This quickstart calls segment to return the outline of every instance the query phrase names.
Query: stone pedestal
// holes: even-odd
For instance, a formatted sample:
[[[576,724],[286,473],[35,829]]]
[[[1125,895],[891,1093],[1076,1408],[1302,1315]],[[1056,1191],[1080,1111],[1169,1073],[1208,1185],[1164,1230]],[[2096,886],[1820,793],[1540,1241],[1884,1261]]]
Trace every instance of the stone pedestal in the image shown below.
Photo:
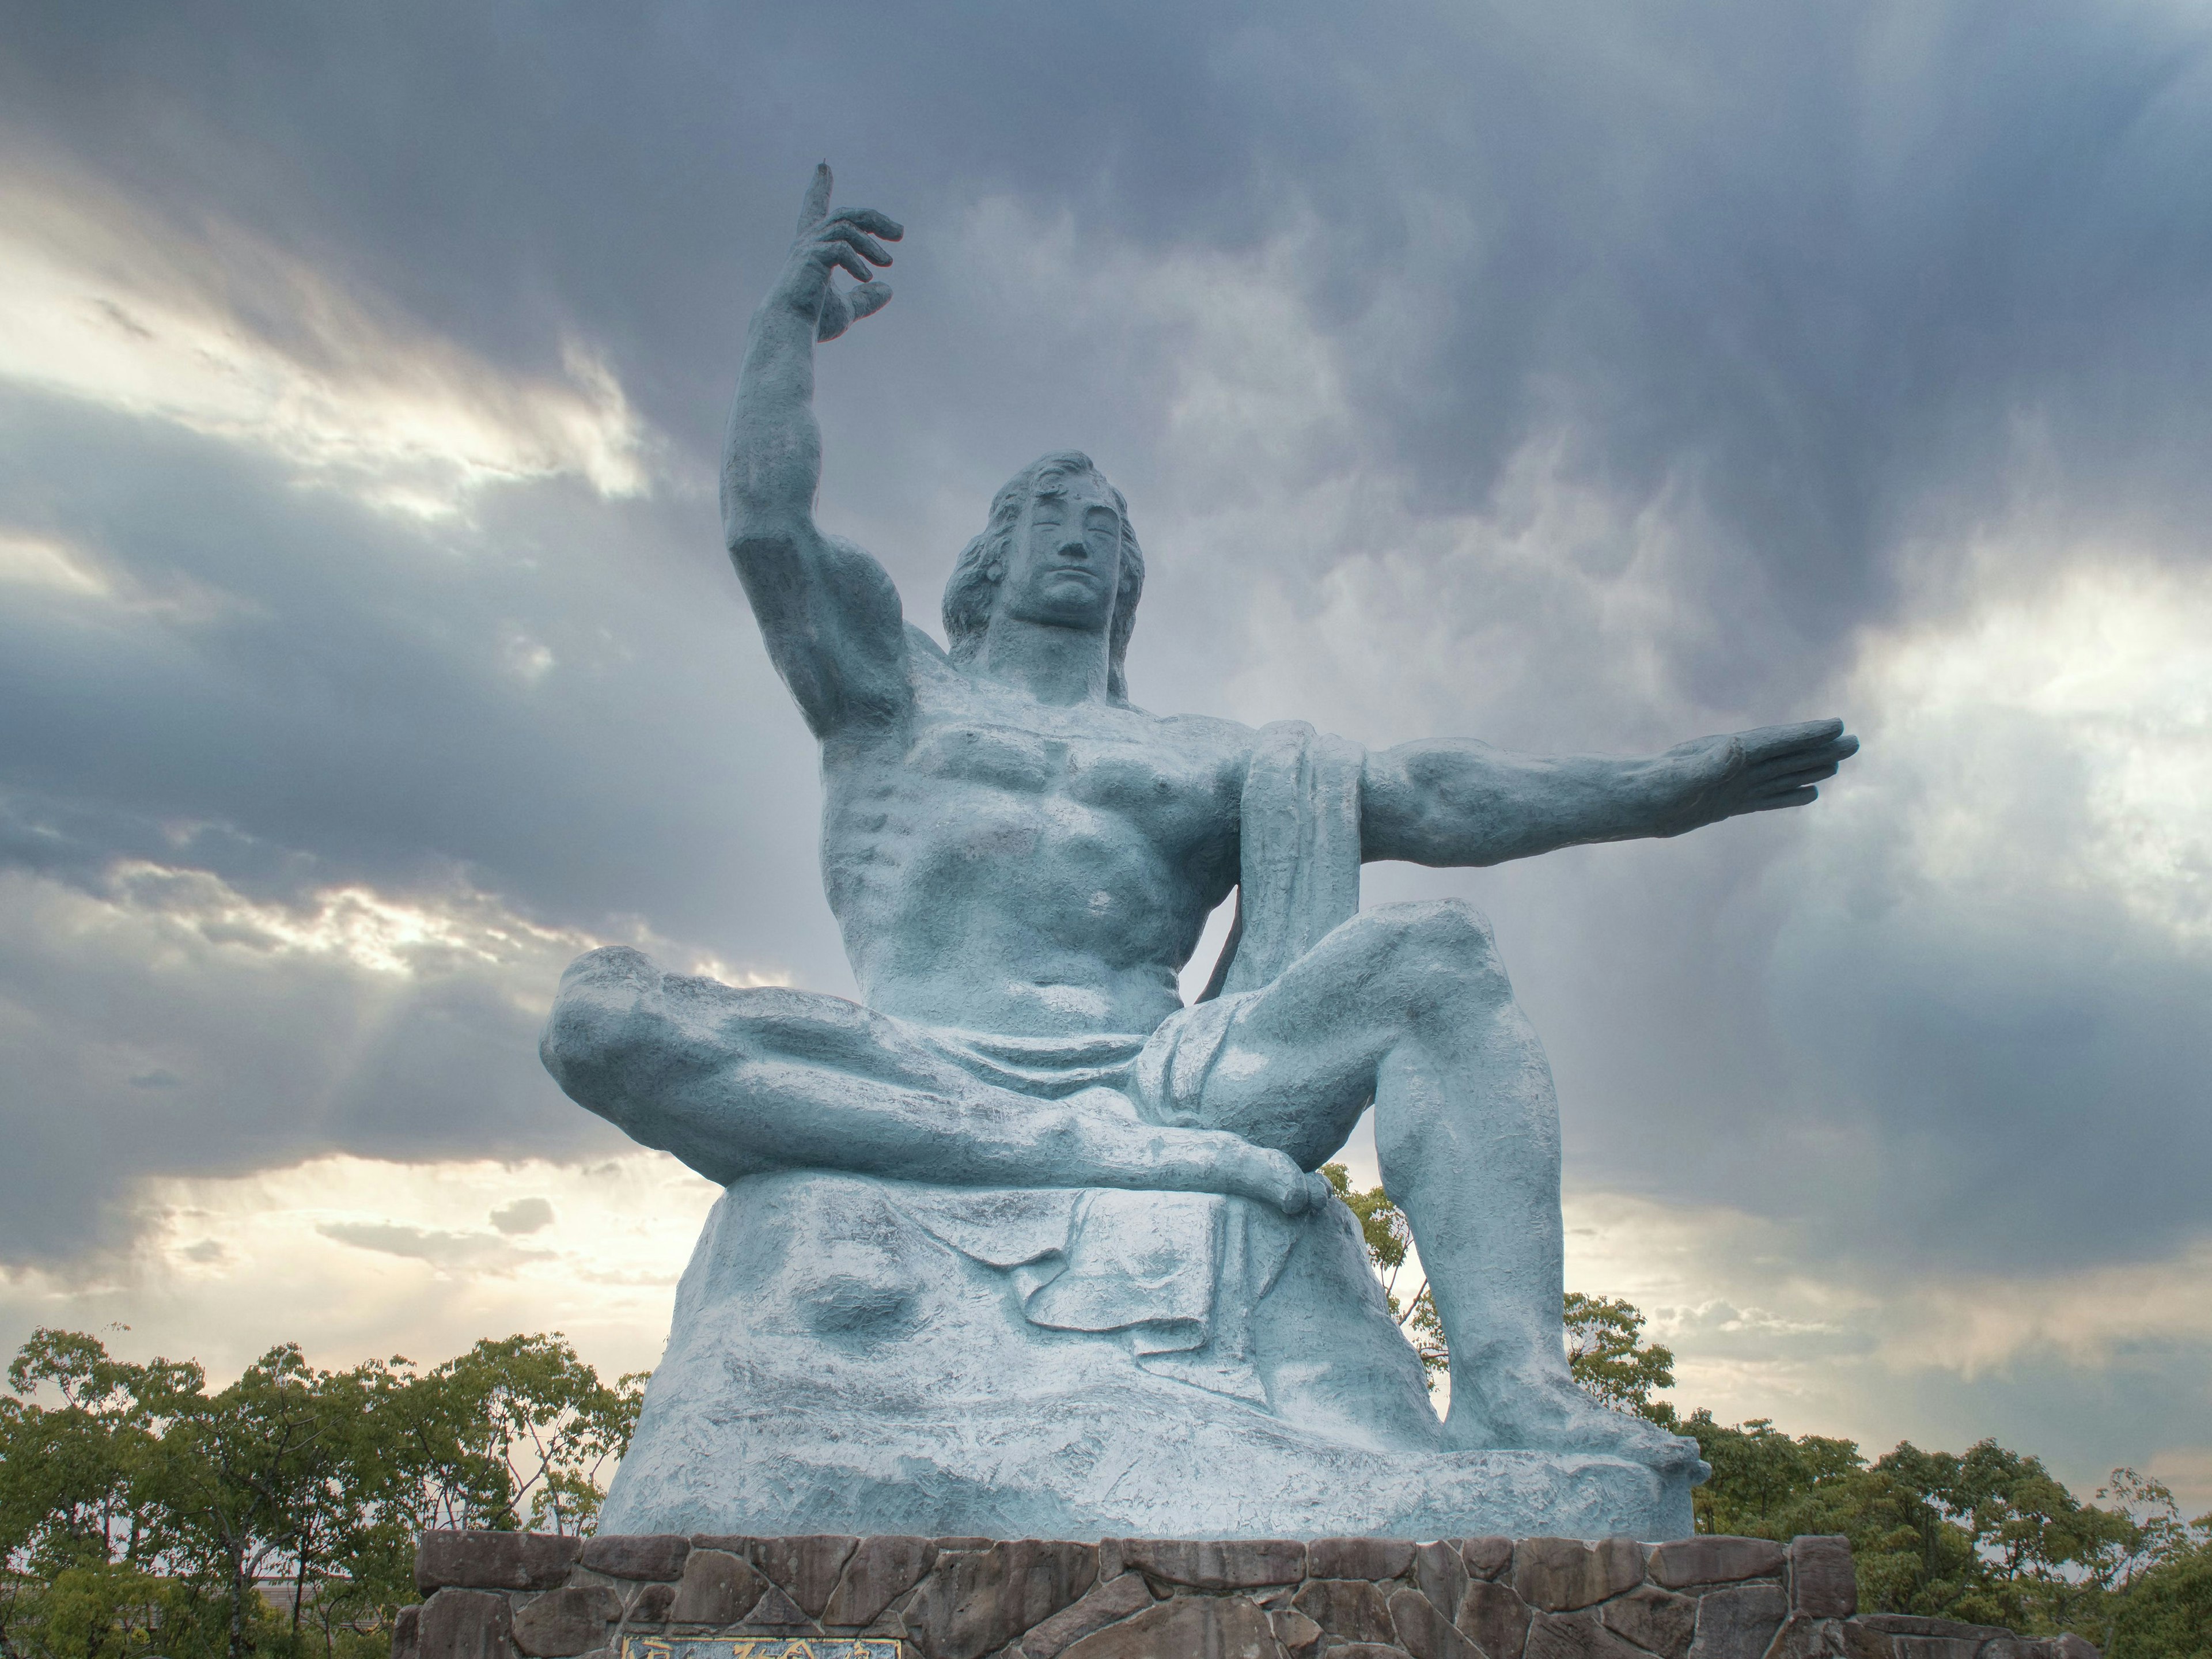
[[[440,1532],[423,1535],[416,1577],[428,1601],[401,1616],[392,1659],[682,1659],[686,1638],[776,1638],[757,1650],[802,1659],[817,1643],[864,1637],[896,1643],[899,1659],[2099,1659],[2078,1637],[2033,1641],[1998,1628],[1899,1615],[1858,1615],[1850,1550],[1843,1538],[1800,1537],[1786,1547],[1759,1539],[1699,1536],[1649,1547],[1629,1539],[1478,1538],[1424,1542],[1374,1538],[1223,1541],[1106,1539],[1093,1542],[944,1537],[602,1535],[584,1540],[543,1534]]]

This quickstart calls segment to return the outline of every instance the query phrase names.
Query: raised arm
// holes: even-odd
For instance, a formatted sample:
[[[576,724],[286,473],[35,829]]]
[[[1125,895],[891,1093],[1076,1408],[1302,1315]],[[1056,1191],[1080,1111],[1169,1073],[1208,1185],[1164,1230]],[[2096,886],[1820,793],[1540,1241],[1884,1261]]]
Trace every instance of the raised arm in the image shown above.
[[[1832,720],[1696,739],[1647,759],[1526,757],[1462,740],[1422,741],[1368,755],[1362,779],[1362,853],[1367,860],[1399,860],[1431,866],[1486,866],[1585,842],[1674,836],[1733,816],[1808,804],[1859,744]]]
[[[814,345],[880,308],[890,295],[869,267],[892,262],[880,241],[902,236],[899,224],[872,210],[828,210],[832,176],[826,162],[816,169],[786,269],[752,319],[723,459],[721,500],[726,545],[750,601],[773,661],[811,728],[819,737],[896,714],[905,695],[903,623],[898,595],[886,571],[856,545],[820,533],[812,517],[821,460],[820,430],[812,412]],[[830,276],[839,265],[863,284],[840,294]]]

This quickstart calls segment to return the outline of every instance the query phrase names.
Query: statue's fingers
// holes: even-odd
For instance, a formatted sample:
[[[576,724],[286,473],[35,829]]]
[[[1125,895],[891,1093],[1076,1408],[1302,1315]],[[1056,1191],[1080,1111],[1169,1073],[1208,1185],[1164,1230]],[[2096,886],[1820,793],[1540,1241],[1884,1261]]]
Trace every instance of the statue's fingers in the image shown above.
[[[1802,769],[1755,782],[1745,792],[1750,799],[1763,799],[1790,793],[1802,787],[1826,781],[1836,775],[1836,764],[1829,764]]]
[[[827,216],[830,222],[848,222],[870,234],[893,241],[902,240],[903,226],[888,216],[872,209],[839,208]]]
[[[1819,772],[1829,776],[1856,750],[1856,744],[1830,743],[1817,748],[1774,756],[1747,768],[1743,776],[1754,784],[1761,784],[1800,773]]]
[[[890,301],[893,290],[882,282],[871,282],[851,289],[842,298],[849,309],[850,319],[854,323],[873,314]]]
[[[817,245],[817,250],[825,256],[828,264],[842,267],[863,284],[873,279],[874,271],[858,250],[843,241],[832,239]]]
[[[1763,795],[1753,797],[1746,810],[1752,811],[1762,811],[1798,806],[1809,804],[1818,799],[1819,793],[1817,787],[1808,785],[1775,795]]]
[[[829,164],[825,161],[818,163],[805,196],[797,228],[803,234],[822,222],[828,211],[834,177]]]
[[[854,313],[846,296],[839,295],[833,287],[825,289],[823,304],[817,319],[817,342],[828,342],[839,337],[850,325]],[[855,289],[852,293],[857,294],[862,290]]]
[[[881,244],[864,230],[845,220],[832,218],[817,228],[814,234],[818,239],[840,240],[851,246],[876,265],[890,265],[893,257]]]
[[[1771,757],[1840,738],[1844,731],[1841,720],[1828,720],[1772,726],[1739,734],[1749,760],[1755,763]]]

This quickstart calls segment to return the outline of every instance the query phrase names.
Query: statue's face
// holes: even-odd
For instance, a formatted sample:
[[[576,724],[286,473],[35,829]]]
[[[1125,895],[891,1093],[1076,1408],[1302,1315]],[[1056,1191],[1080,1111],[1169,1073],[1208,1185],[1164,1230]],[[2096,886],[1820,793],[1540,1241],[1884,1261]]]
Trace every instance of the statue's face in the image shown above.
[[[1097,481],[1085,475],[1066,475],[1058,495],[1032,496],[1011,546],[996,608],[999,612],[1029,623],[1103,632],[1111,623],[1120,579],[1121,525],[1120,514]]]

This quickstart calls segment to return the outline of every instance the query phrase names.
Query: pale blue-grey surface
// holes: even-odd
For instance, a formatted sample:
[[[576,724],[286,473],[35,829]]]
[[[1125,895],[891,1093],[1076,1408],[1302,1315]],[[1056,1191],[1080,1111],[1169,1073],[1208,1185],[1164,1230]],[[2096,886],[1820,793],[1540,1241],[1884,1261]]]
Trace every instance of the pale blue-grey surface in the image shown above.
[[[602,1522],[613,1530],[1280,1535],[1330,1532],[1677,1534],[1688,1529],[1695,1444],[1596,1405],[1571,1382],[1562,1352],[1558,1112],[1549,1072],[1478,913],[1451,901],[1354,912],[1363,860],[1483,866],[1582,842],[1675,834],[1738,814],[1804,804],[1856,746],[1832,720],[1699,739],[1646,759],[1528,758],[1453,739],[1370,752],[1302,726],[1152,715],[1128,702],[1121,665],[1144,577],[1125,501],[1084,455],[1048,454],[1002,489],[946,589],[946,651],[911,626],[882,567],[813,525],[820,438],[811,411],[813,348],[881,307],[896,223],[873,210],[830,210],[826,167],[810,191],[789,264],[751,324],[724,473],[727,542],[775,661],[823,748],[823,877],[866,1002],[666,975],[634,950],[594,951],[569,969],[544,1039],[546,1064],[576,1100],[728,1187],[684,1281],[671,1342]],[[1452,1351],[1451,1412],[1440,1423],[1362,1259],[1353,1224],[1315,1175],[1372,1101],[1382,1178],[1411,1223]],[[1186,1009],[1176,988],[1207,915],[1235,888],[1241,921],[1209,998]],[[833,289],[837,264],[865,286]]]

